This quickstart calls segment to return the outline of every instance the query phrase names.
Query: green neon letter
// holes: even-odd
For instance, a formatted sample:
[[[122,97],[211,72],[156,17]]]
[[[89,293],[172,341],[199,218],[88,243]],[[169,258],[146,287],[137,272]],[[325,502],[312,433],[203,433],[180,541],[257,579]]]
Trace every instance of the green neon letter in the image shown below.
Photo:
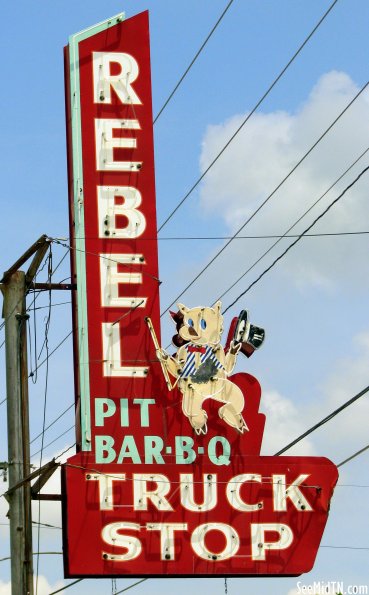
[[[122,463],[125,458],[130,458],[132,461],[132,463],[139,464],[141,463],[141,461],[135,441],[134,436],[130,435],[131,436],[125,436],[122,445],[118,458],[117,462]]]
[[[227,439],[221,436],[215,436],[209,441],[208,448],[208,454],[210,461],[216,465],[229,465],[230,463],[231,448],[230,444]],[[217,443],[220,443],[222,448],[222,454],[217,455],[216,451],[217,447]]]
[[[116,453],[114,449],[114,439],[110,436],[96,436],[95,441],[96,463],[110,463],[114,461],[116,457]]]
[[[160,464],[166,464],[161,454],[164,447],[164,443],[161,437],[157,436],[144,436],[145,452],[145,463],[150,464],[154,462]]]
[[[116,406],[113,400],[108,398],[95,398],[95,425],[99,427],[104,426],[104,421],[106,417],[111,417],[116,411]]]
[[[195,441],[190,437],[186,436],[180,437],[182,436],[176,436],[175,441],[176,464],[189,464],[193,463],[196,458],[196,454],[192,447]]]

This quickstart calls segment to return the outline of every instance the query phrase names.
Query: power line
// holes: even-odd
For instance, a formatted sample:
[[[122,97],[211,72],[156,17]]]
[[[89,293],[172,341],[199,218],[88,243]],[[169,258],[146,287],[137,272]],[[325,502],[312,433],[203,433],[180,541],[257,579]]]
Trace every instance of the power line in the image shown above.
[[[17,303],[14,308],[13,310],[8,316],[0,325],[0,331],[4,327],[7,320],[13,313],[23,299],[23,296]],[[62,256],[62,257],[55,269],[51,273],[51,277],[52,277],[61,265],[67,255],[67,253]],[[35,302],[36,300],[39,296],[41,292],[39,291],[38,291],[31,303],[27,308],[26,311],[30,311],[29,310]],[[48,254],[45,259],[44,263],[41,268],[40,267],[37,273],[38,273],[42,272],[45,267],[49,257]],[[50,243],[49,248],[51,254],[51,252],[52,248]],[[51,241],[51,238],[46,238],[50,241]],[[1,348],[4,343],[0,346],[0,348]]]
[[[186,194],[177,205],[174,209],[160,226],[158,232],[165,226],[177,211],[192,193],[213,166],[218,160],[234,139],[242,129],[258,108],[290,66],[314,34],[336,4],[338,0],[335,0],[330,6],[310,33],[306,38],[292,57],[263,95],[235,132],[230,138],[210,164],[201,175]]]
[[[362,454],[367,450],[369,449],[369,445],[366,446],[349,457],[337,465],[337,467],[343,466],[345,464],[349,462],[358,456]]]
[[[224,251],[231,243],[234,239],[248,224],[281,187],[294,172],[335,125],[338,121],[369,85],[369,80],[359,91],[340,113],[336,118],[328,127],[290,171],[259,206],[248,218],[229,240],[202,269],[177,297],[171,302],[161,315],[162,317],[178,299],[194,284],[211,265]]]
[[[37,366],[38,370],[42,365],[46,363],[46,362],[63,344],[72,334],[74,332],[71,330],[60,342],[49,354],[48,358],[46,358]],[[36,371],[34,370],[30,372],[29,376],[30,376]]]
[[[13,313],[23,299],[22,297],[17,303],[14,308],[13,310],[8,316],[0,325],[0,331],[3,329],[8,319]],[[26,312],[28,312],[35,303],[37,299],[40,295],[41,291],[36,292],[36,291],[33,299],[30,305],[26,308]],[[68,253],[65,253],[52,273],[52,276],[55,272],[59,268],[66,257]],[[47,261],[47,256],[44,263],[44,264],[38,272],[39,273],[43,270]],[[4,346],[5,342],[5,339],[0,345],[0,349]],[[6,401],[2,401],[0,404],[1,407],[1,404]],[[50,251],[51,249],[51,244],[50,246]]]
[[[233,2],[235,0],[230,0],[215,24],[208,35],[198,51],[181,77],[166,100],[156,116],[153,121],[154,125],[158,119],[174,95],[190,70],[215,31]]]
[[[233,236],[170,236],[157,238],[153,237],[140,238],[140,241],[194,241],[225,240],[231,239],[238,240],[248,240],[290,238],[298,237],[298,234],[289,234],[286,232],[283,234],[272,234]],[[369,234],[369,231],[349,231],[345,232],[326,232],[309,234],[305,234],[305,237],[348,236],[353,235],[365,235]],[[363,153],[359,159],[354,162],[331,186],[310,208],[310,210],[316,205],[319,200],[329,192],[333,187],[357,162],[363,155]],[[70,301],[52,304],[52,306],[62,305],[71,303]],[[96,237],[92,237],[86,238],[77,238],[80,239],[99,239]],[[305,216],[308,211],[307,211],[300,217],[299,221]],[[35,309],[42,309],[48,306],[42,306]],[[290,229],[296,225],[296,222]],[[369,151],[369,147],[365,152]]]
[[[58,527],[50,525],[44,523],[40,523],[42,529],[62,530],[62,527]],[[10,523],[0,523],[0,526],[3,526],[10,527]],[[32,523],[38,525],[37,521],[32,521]],[[34,528],[36,528],[35,526]]]
[[[347,173],[354,167],[369,150],[369,146],[330,186],[287,230],[282,236],[273,236],[278,238],[277,241],[272,244],[253,264],[249,266],[247,270],[219,296],[218,300],[222,299],[241,279],[245,276],[279,243],[281,239],[291,237],[298,237],[302,234],[294,235],[288,235],[291,230],[323,199],[333,188],[338,182],[342,180]],[[340,232],[336,234],[304,234],[304,237],[319,237],[327,235],[352,235],[357,232]]]
[[[83,579],[81,578],[76,580],[71,583],[68,584],[57,590],[50,593],[50,595],[54,595],[61,592],[74,585],[82,581]]]
[[[89,255],[95,256],[101,259],[106,261],[115,263],[122,266],[131,267],[131,263],[125,263],[110,257],[97,253],[85,250],[81,248],[77,248],[69,244],[63,242],[57,238],[53,238],[49,237],[48,239],[53,242],[65,248],[70,251],[80,252]],[[161,281],[155,276],[143,270],[141,274],[149,277],[161,284]]]
[[[70,450],[75,447],[76,443],[74,442],[73,444],[63,450],[62,452],[55,456],[55,460],[62,457],[64,454]],[[60,462],[59,464],[61,464]]]
[[[287,254],[292,247],[294,247],[303,236],[308,231],[336,204],[345,194],[348,190],[354,186],[365,173],[369,170],[369,165],[363,169],[353,182],[349,184],[337,198],[307,227],[298,238],[287,247],[282,254],[277,257],[258,277],[258,278],[249,285],[246,290],[241,293],[222,313],[225,313],[244,295],[268,272]]]
[[[33,555],[63,555],[63,552],[55,552],[53,551],[45,552],[39,551],[41,552],[33,552]],[[9,557],[5,557],[0,559],[0,562],[8,560],[12,560],[11,559],[10,555]]]
[[[130,589],[147,580],[149,579],[145,578],[137,582],[115,593],[115,595],[119,595],[124,592]]]
[[[48,392],[49,368],[49,333],[51,318],[51,290],[49,290],[49,304],[48,312],[45,323],[44,341],[39,354],[38,359],[39,359],[45,347],[46,353],[46,363],[45,386],[44,393],[43,416],[41,439],[40,460],[39,466],[41,467],[44,448],[44,442],[46,418],[46,412]],[[52,250],[50,244],[48,259],[48,283],[51,284],[52,272]],[[38,594],[39,564],[39,553],[37,553],[36,562],[36,578],[35,585],[36,595]],[[40,529],[40,523],[37,529],[37,550],[40,551],[40,538],[41,534]],[[40,521],[41,515],[41,500],[38,501],[38,521]],[[38,369],[36,366],[36,374]]]
[[[279,451],[275,453],[275,456],[279,456],[291,448],[310,434],[325,424],[348,407],[358,400],[363,396],[369,391],[369,385],[354,396],[313,426],[306,431]],[[346,461],[345,461],[339,465],[343,465]],[[363,449],[361,452],[366,449]]]
[[[38,369],[47,362],[50,358],[64,343],[72,334],[74,332],[71,330],[59,343],[49,354],[48,357],[43,360],[37,367],[37,369]],[[0,402],[0,406],[1,406],[7,401],[7,397],[6,397]],[[30,378],[35,372],[35,370],[32,370],[29,375]]]
[[[59,420],[73,407],[75,406],[75,403],[73,403],[70,405],[57,417],[46,427],[45,426],[44,433],[49,429]],[[37,440],[42,434],[43,432],[41,432],[31,440],[30,443],[31,444]]]
[[[73,303],[70,300],[68,301],[56,303],[51,304],[51,307],[54,308],[54,307],[69,304]],[[47,305],[45,306],[41,306],[34,308],[34,310],[38,310],[48,308],[49,306]],[[360,234],[369,233],[369,232],[351,232],[351,234]],[[341,235],[339,234],[326,234],[329,235]],[[343,235],[345,234],[340,234]]]
[[[359,550],[369,550],[369,547],[365,547],[347,546],[338,546],[324,545],[320,545],[320,548],[340,549]]]
[[[73,424],[73,425],[63,432],[53,440],[43,447],[43,449],[41,449],[31,455],[31,459],[32,458],[47,448],[54,443],[59,439],[68,433],[72,430],[75,429],[75,424]],[[68,449],[69,450],[71,447],[68,448]],[[60,456],[62,455],[57,455]]]
[[[53,529],[63,530],[62,529],[62,527],[56,526],[51,524],[39,522],[40,521],[32,521],[33,524],[39,525],[44,528]]]

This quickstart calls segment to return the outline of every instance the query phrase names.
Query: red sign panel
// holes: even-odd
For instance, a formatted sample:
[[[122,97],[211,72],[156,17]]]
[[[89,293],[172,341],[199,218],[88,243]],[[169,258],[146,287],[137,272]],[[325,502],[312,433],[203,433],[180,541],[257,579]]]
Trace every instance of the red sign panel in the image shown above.
[[[149,47],[147,12],[125,21],[121,16],[72,37],[66,52],[68,137],[73,273],[77,287],[75,322],[76,395],[78,410],[78,453],[63,466],[63,526],[65,573],[67,577],[152,576],[296,575],[311,570],[326,522],[329,503],[337,477],[337,470],[327,458],[259,457],[265,418],[259,411],[260,387],[256,379],[247,374],[231,374],[239,351],[249,356],[263,338],[262,329],[250,326],[245,311],[235,327],[241,342],[239,346],[229,340],[225,349],[221,346],[222,322],[219,303],[213,308],[188,308],[180,303],[176,316],[178,353],[171,359],[153,341],[149,330],[156,329],[160,346],[159,300]],[[253,334],[252,345],[239,350],[244,336]]]
[[[146,464],[138,466],[130,463],[95,466],[90,456],[81,453],[69,461],[64,470],[64,480],[67,486],[65,544],[68,555],[66,561],[66,576],[197,576],[298,575],[312,569],[327,518],[330,498],[337,479],[337,472],[333,464],[322,458],[233,456],[229,466],[212,464],[207,453],[198,455],[199,449],[209,450],[209,439],[206,446],[190,446],[192,438],[171,436],[167,444],[174,444],[172,457],[163,455],[164,463],[161,467]],[[187,460],[196,457],[198,463],[194,465]]]

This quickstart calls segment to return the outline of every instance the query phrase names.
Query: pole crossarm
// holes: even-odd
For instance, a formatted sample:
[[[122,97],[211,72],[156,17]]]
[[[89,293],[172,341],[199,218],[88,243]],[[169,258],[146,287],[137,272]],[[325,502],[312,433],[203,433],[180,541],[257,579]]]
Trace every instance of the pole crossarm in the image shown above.
[[[54,473],[60,464],[55,462],[54,458],[50,463],[48,463],[46,468],[42,470],[38,477],[36,481],[32,486],[31,491],[32,499],[39,493],[42,488]]]
[[[28,286],[33,280],[36,275],[39,268],[45,256],[50,245],[50,241],[44,235],[44,241],[37,250],[29,268],[26,274],[26,286]]]
[[[50,238],[44,234],[31,246],[26,251],[8,270],[4,272],[2,279],[1,278],[0,283],[7,283],[13,274],[32,256],[36,253],[38,253],[33,260],[26,276],[26,282],[32,280],[51,242]]]
[[[38,469],[37,469],[20,481],[15,484],[4,493],[4,497],[7,499],[14,492],[33,479],[39,477],[32,488],[32,493],[36,493],[40,490],[56,469],[61,465],[54,460],[56,459],[52,459],[52,461],[50,461]]]
[[[30,282],[28,286],[29,289],[34,290],[42,290],[46,291],[55,290],[76,290],[78,285],[74,284],[52,283],[42,283]]]

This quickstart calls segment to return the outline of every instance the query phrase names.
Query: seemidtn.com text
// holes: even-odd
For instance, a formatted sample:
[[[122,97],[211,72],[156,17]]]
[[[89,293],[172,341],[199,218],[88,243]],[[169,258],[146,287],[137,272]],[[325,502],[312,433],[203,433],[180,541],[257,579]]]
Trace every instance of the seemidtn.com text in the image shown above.
[[[368,585],[345,585],[343,581],[315,581],[314,583],[307,585],[298,580],[297,585],[297,593],[304,595],[369,595],[369,589]]]

